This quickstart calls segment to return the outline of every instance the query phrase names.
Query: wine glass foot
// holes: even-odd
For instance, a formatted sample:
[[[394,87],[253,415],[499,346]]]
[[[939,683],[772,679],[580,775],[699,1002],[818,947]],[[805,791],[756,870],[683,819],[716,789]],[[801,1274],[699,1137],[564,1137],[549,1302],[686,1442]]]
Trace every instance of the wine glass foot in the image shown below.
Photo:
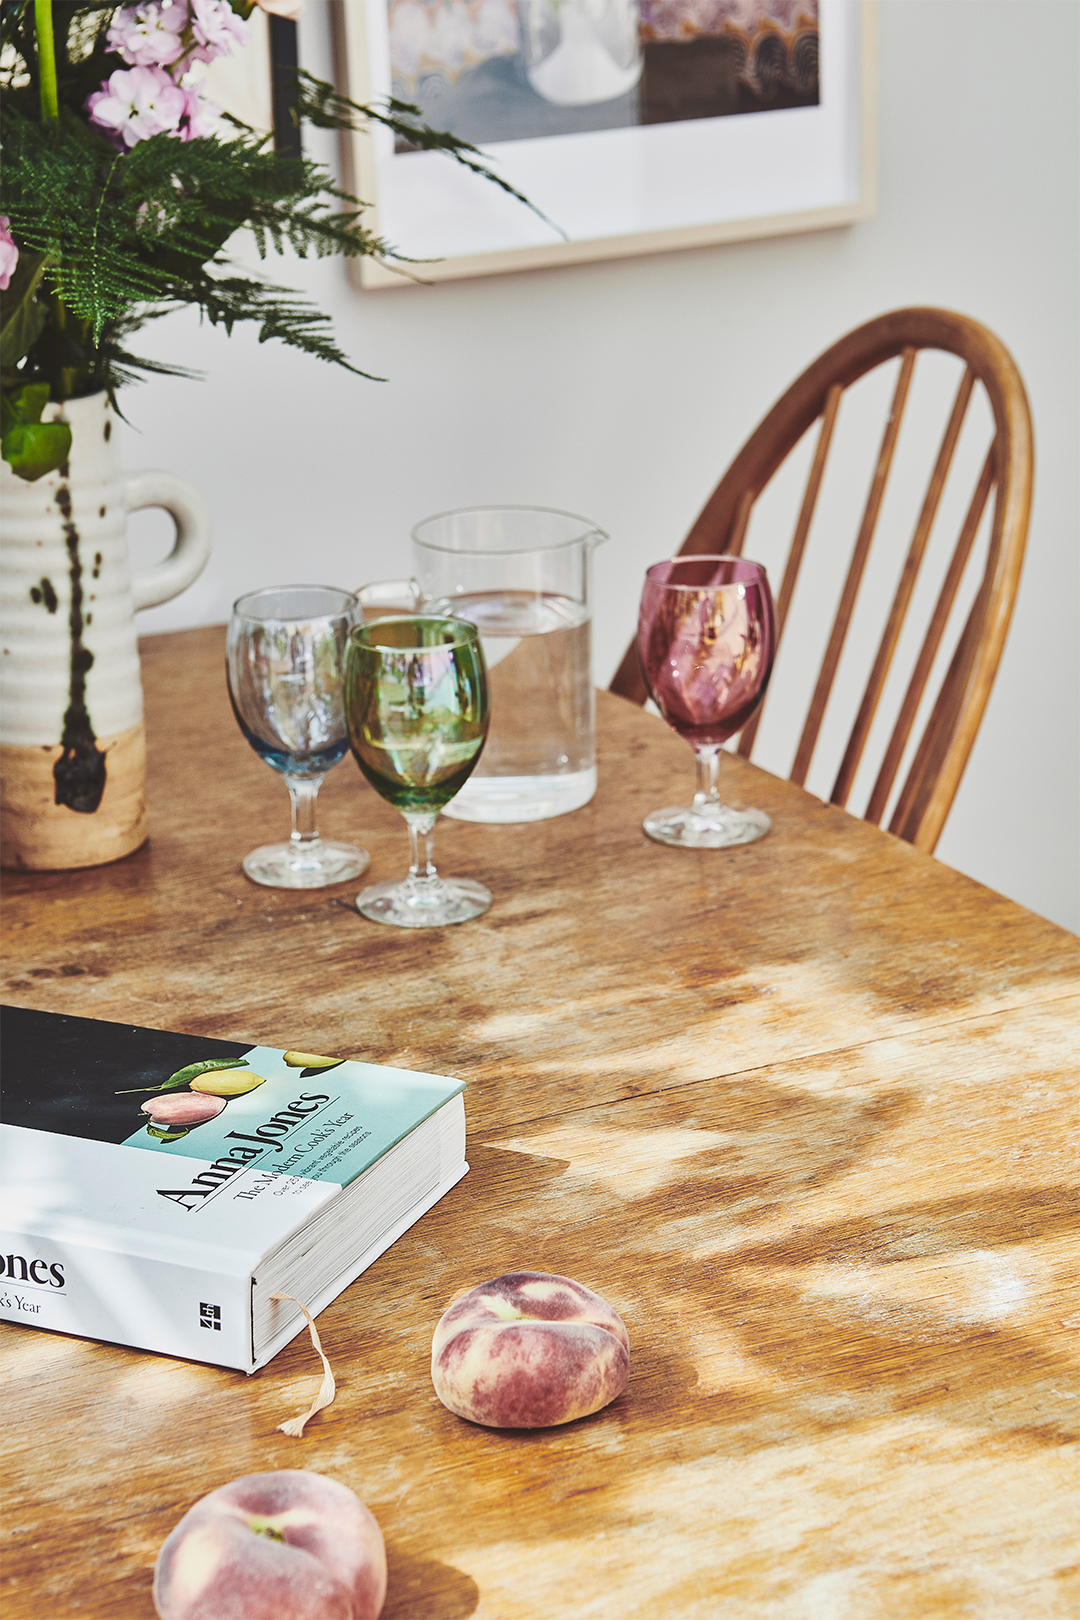
[[[315,889],[352,880],[361,874],[368,866],[370,857],[362,848],[343,843],[320,840],[301,845],[288,842],[259,847],[246,856],[241,865],[249,879],[264,886],[291,889]]]
[[[483,914],[491,904],[492,894],[481,884],[468,879],[454,880],[439,879],[433,885],[413,885],[408,881],[373,885],[362,891],[356,901],[357,909],[371,920],[408,928],[438,927],[460,923]]]
[[[674,847],[697,848],[725,848],[753,842],[765,836],[771,828],[771,820],[765,813],[752,809],[738,810],[722,805],[717,805],[704,812],[693,806],[669,807],[651,813],[643,823],[643,829],[652,840]]]

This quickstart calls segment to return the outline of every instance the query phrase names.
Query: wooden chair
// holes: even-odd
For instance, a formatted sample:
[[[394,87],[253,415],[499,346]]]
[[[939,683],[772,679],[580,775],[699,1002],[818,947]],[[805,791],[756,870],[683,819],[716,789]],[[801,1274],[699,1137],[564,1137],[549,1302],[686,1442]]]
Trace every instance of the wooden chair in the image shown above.
[[[680,554],[741,554],[753,503],[816,419],[821,425],[777,601],[778,637],[783,635],[844,390],[876,367],[899,356],[899,371],[855,545],[790,776],[802,786],[806,780],[881,508],[918,350],[939,349],[958,355],[966,366],[938,452],[873,666],[831,793],[831,803],[846,806],[890,668],[973,390],[981,382],[992,410],[995,430],[864,815],[878,825],[887,805],[987,502],[995,494],[985,572],[889,822],[889,830],[929,853],[935,848],[977,734],[1001,656],[1019,581],[1030,511],[1033,474],[1033,440],[1029,406],[1020,373],[1006,348],[988,328],[962,315],[933,308],[909,308],[883,315],[851,332],[819,357],[780,398],[740,450],[691,529]],[[609,689],[641,705],[648,695],[632,643]],[[750,757],[762,709],[743,730],[737,752]]]

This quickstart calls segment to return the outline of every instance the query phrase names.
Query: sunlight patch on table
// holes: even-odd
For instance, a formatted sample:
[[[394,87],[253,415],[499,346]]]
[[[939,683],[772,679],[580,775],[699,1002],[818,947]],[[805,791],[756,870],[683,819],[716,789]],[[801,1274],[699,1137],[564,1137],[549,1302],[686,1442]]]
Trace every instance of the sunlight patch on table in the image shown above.
[[[130,1364],[119,1369],[116,1379],[116,1394],[149,1409],[165,1409],[169,1404],[204,1398],[207,1393],[206,1369],[199,1365],[161,1356],[140,1353],[133,1356]]]
[[[898,1313],[915,1325],[932,1318],[936,1323],[994,1324],[1021,1315],[1031,1293],[1030,1266],[1018,1251],[1008,1256],[983,1250],[962,1250],[946,1256],[936,1255],[880,1264],[819,1262],[791,1268],[770,1267],[762,1276],[761,1288],[780,1287],[792,1290],[804,1306],[843,1301],[852,1314],[872,1319],[894,1319]],[[747,1267],[747,1276],[757,1269]]]
[[[622,1198],[641,1197],[683,1175],[678,1163],[708,1151],[734,1144],[738,1138],[735,1133],[663,1127],[637,1129],[623,1125],[613,1128],[569,1124],[535,1135],[491,1141],[490,1146],[518,1152],[571,1161],[569,1174],[600,1182]]]

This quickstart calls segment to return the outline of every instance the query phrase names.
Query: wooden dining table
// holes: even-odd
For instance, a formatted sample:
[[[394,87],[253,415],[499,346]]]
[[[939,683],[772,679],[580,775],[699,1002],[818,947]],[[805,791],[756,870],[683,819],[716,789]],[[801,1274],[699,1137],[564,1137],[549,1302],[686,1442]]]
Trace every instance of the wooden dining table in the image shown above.
[[[4,1398],[4,1620],[150,1620],[153,1559],[166,1534],[201,1494],[244,1473],[302,1467],[343,1480],[369,1504],[385,1533],[389,1562],[386,1620],[713,1620],[895,1620],[900,1617],[1076,1616],[1077,1574],[1076,1187],[1078,940],[886,833],[733,756],[721,768],[724,797],[767,810],[774,827],[762,842],[729,851],[682,851],[649,842],[642,816],[690,790],[692,757],[660,720],[607,693],[598,695],[599,792],[583,810],[526,826],[439,822],[435,858],[445,873],[483,879],[495,896],[487,915],[458,927],[410,932],[365,921],[352,903],[363,882],[404,875],[405,824],[344,761],[320,795],[321,830],[371,851],[366,879],[317,892],[260,889],[242,875],[241,856],[287,827],[285,789],[247,746],[230,712],[223,672],[223,628],[149,637],[141,643],[149,740],[150,842],[122,862],[86,871],[4,874],[3,1000],[10,1004],[448,1073],[465,1080],[470,1174],[319,1316],[338,1396],[295,1440],[276,1426],[307,1403],[321,1371],[305,1333],[254,1376],[13,1325],[0,1334]],[[454,1417],[433,1394],[431,1332],[449,1301],[481,1280],[523,1268],[565,1274],[596,1290],[624,1316],[632,1344],[629,1388],[606,1410],[560,1428],[488,1430]]]

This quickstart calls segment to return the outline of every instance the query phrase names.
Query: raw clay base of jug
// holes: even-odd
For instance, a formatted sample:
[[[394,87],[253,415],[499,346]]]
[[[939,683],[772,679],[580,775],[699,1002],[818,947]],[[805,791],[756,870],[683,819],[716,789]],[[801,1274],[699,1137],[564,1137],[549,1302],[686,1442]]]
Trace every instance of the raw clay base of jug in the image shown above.
[[[135,851],[148,837],[145,797],[146,741],[143,721],[113,737],[98,738],[97,747],[106,754],[106,784],[100,804],[94,813],[77,812],[55,802],[54,764],[62,752],[59,746],[26,747],[0,744],[0,865],[25,870],[71,870],[110,863]]]

